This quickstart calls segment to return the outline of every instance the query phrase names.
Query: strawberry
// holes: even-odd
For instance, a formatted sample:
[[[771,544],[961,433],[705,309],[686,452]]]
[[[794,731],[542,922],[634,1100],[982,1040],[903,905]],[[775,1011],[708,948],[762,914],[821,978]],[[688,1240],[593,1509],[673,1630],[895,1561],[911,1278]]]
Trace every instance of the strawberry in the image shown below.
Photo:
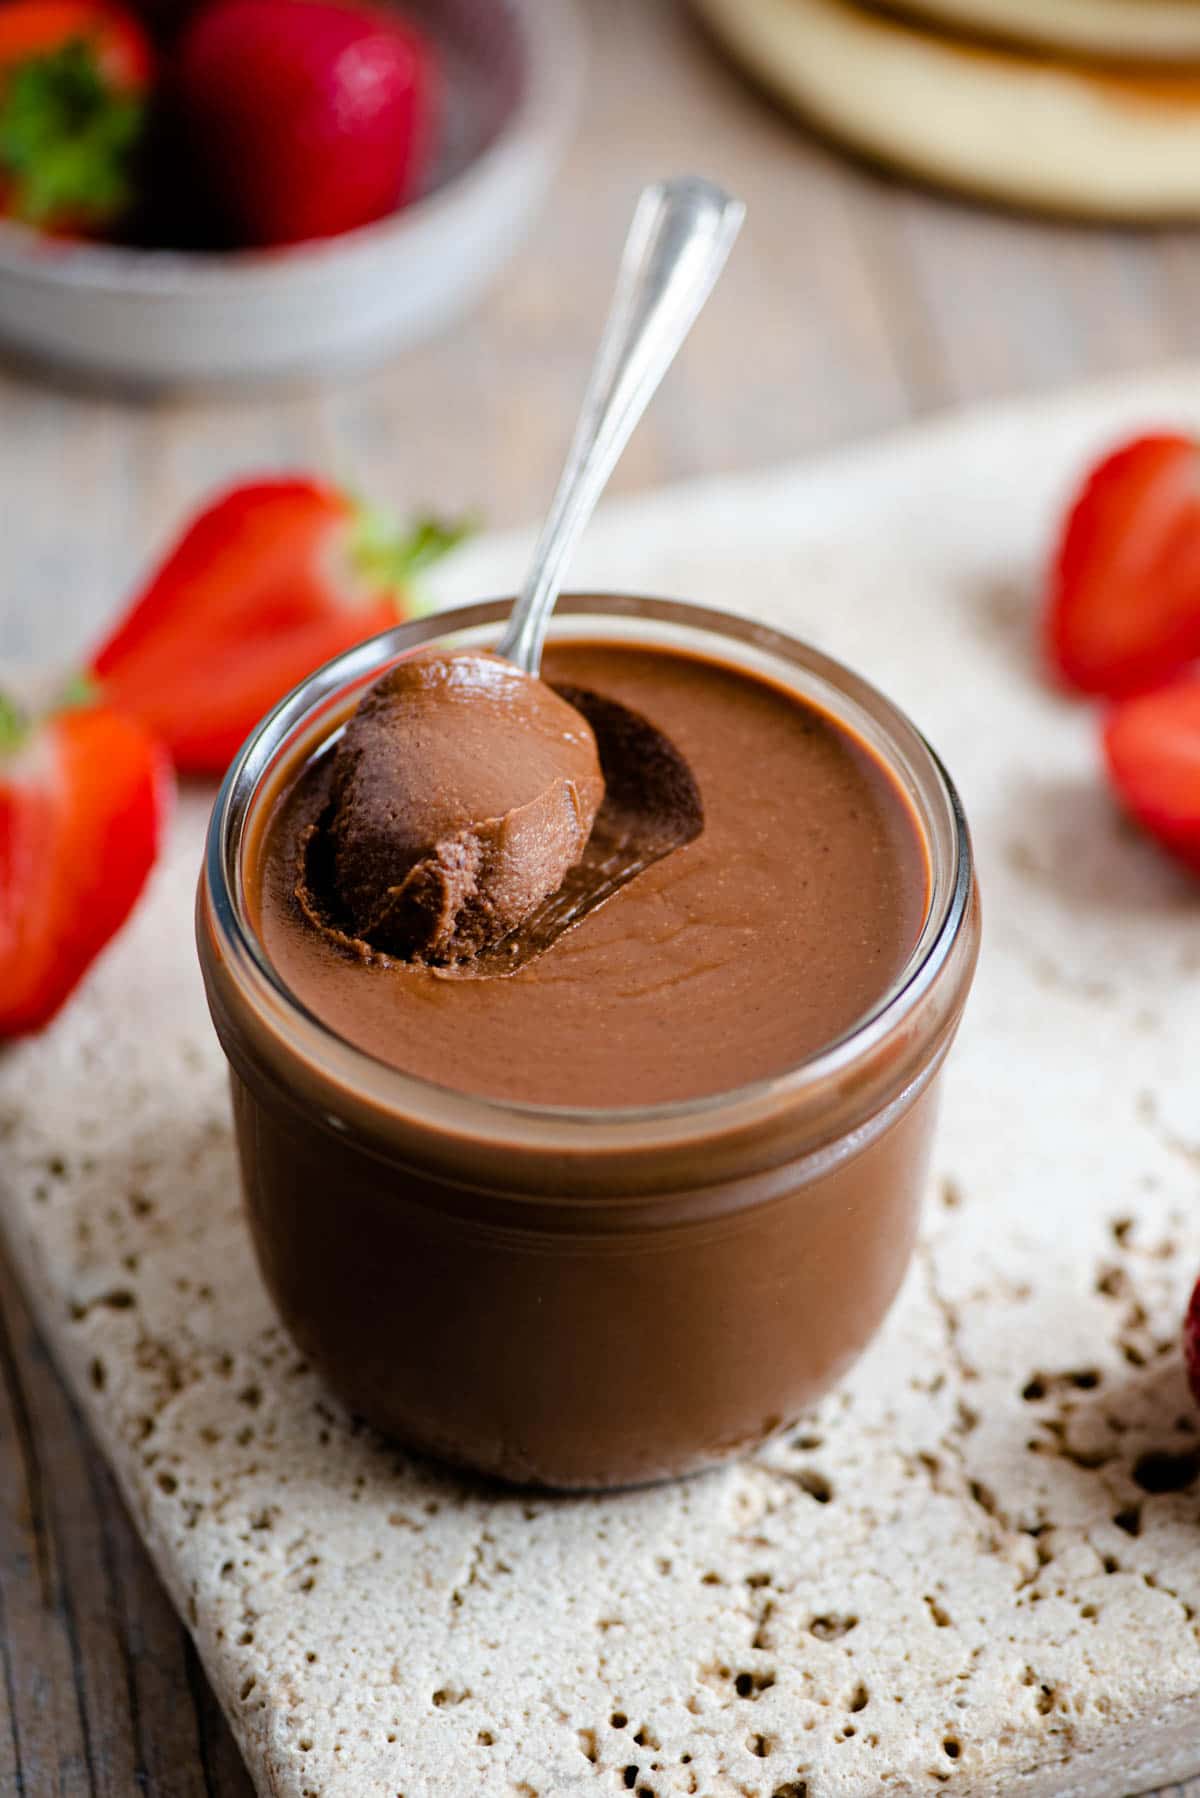
[[[168,757],[140,725],[96,703],[68,704],[31,724],[5,702],[0,703],[0,1036],[18,1035],[41,1028],[60,1008],[100,950],[123,923],[138,897],[157,854],[170,800],[172,781]]]
[[[178,100],[196,167],[203,170],[216,202],[242,244],[279,245],[341,233],[382,217],[413,197],[428,175],[441,85],[437,54],[425,33],[390,7],[356,0],[216,0],[200,12],[184,35],[179,51]]]
[[[1135,438],[1094,466],[1069,513],[1052,569],[1046,644],[1052,666],[1071,688],[1119,698],[1154,686],[1200,653],[1200,444],[1190,437],[1163,435]]]
[[[58,233],[102,233],[129,211],[133,198],[133,162],[145,125],[154,60],[148,37],[132,14],[103,0],[9,0],[0,9],[0,210],[27,223]]]
[[[241,484],[217,498],[195,518],[92,660],[89,673],[111,704],[137,718],[163,740],[181,771],[220,774],[261,716],[327,659],[392,625],[411,612],[410,581],[465,534],[427,519],[401,535],[332,486],[301,476]]]
[[[1166,686],[1124,701],[1113,708],[1104,728],[1104,747],[1110,778],[1128,811],[1177,858],[1200,873],[1200,673],[1190,673]]]
[[[1193,1292],[1184,1327],[1184,1343],[1185,1363],[1192,1392],[1198,1404],[1200,1404],[1200,1282]]]
[[[1200,653],[1200,442],[1178,434],[1137,438],[1104,459],[1089,475],[1069,514],[1053,566],[1047,626],[1047,644],[1051,662],[1066,683],[1084,692],[1120,697],[1155,686]]]

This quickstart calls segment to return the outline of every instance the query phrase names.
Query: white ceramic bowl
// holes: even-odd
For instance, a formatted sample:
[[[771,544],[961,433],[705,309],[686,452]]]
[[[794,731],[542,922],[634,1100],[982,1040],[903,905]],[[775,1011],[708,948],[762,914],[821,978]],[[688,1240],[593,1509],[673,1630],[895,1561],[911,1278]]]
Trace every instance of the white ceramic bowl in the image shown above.
[[[428,0],[411,8],[435,22],[447,58],[448,94],[444,152],[428,193],[389,218],[338,237],[266,252],[190,253],[59,242],[0,220],[0,342],[16,352],[80,373],[138,383],[228,381],[329,373],[434,334],[470,307],[517,247],[540,205],[564,147],[578,87],[581,48],[573,0]]]

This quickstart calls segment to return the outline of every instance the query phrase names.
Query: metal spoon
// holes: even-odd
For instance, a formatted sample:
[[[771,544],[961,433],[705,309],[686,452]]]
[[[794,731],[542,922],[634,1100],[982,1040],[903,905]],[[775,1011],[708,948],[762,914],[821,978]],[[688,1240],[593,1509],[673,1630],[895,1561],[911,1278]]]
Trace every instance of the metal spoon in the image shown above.
[[[717,281],[744,218],[745,206],[705,180],[689,177],[650,186],[641,195],[624,252],[615,295],[567,461],[525,583],[498,651],[533,676],[539,673],[546,630],[570,557],[627,442]],[[560,887],[520,928],[460,969],[471,978],[517,971],[644,869],[696,838],[704,826],[701,796],[685,758],[648,719],[608,698],[576,688],[563,688],[564,695],[593,725],[607,790],[583,856]]]
[[[525,583],[497,651],[532,677],[538,677],[546,631],[568,562],[616,463],[718,278],[744,218],[743,204],[703,179],[687,177],[652,185],[641,194],[623,256],[617,286],[569,453]],[[574,687],[560,689],[593,727],[607,790],[582,857],[560,886],[517,930],[468,961],[439,971],[451,979],[513,973],[543,952],[565,932],[651,864],[693,840],[703,829],[703,803],[692,772],[681,752],[648,719],[610,698]],[[314,829],[306,846],[299,895],[313,921],[337,934],[344,928],[325,903],[332,884],[321,860],[327,849],[325,833]]]
[[[497,652],[533,676],[538,674],[547,626],[570,558],[627,443],[715,285],[743,222],[745,206],[710,182],[697,177],[683,177],[648,186],[640,196],[623,255],[617,285],[570,450],[522,590]]]

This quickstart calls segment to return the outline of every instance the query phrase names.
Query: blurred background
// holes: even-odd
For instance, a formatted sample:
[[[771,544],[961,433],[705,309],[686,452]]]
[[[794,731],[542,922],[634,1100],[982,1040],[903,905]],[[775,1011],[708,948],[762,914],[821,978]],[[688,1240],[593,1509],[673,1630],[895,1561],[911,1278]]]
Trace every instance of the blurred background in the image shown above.
[[[808,456],[948,407],[1159,365],[1200,351],[1200,193],[1199,4],[1137,0],[915,2],[922,23],[835,0],[583,0],[576,7],[460,0],[444,12],[474,71],[455,92],[487,114],[489,56],[507,96],[490,126],[453,108],[445,188],[411,207],[415,238],[344,269],[312,249],[315,287],[295,295],[262,263],[231,261],[226,274],[250,284],[235,297],[196,266],[226,252],[33,242],[27,230],[5,226],[0,265],[0,531],[7,575],[0,605],[0,657],[69,659],[91,640],[201,497],[236,474],[293,467],[324,472],[405,513],[471,514],[493,528],[533,520],[553,488],[637,189],[652,177],[690,170],[710,175],[748,201],[748,224],[727,275],[615,477],[616,492]],[[0,1698],[0,1789],[5,1790],[6,1701],[37,1791],[244,1798],[250,1789],[189,1645],[47,1359],[9,1273],[0,1271],[0,1635],[10,1674]],[[258,381],[277,341],[352,310],[364,291],[375,292],[378,349],[348,371],[320,375],[321,349],[298,348],[282,380]],[[536,121],[519,119],[522,74],[494,33],[516,18],[525,48],[552,34]],[[220,381],[139,378],[139,349],[214,366]],[[475,157],[512,127],[517,159],[478,192]],[[960,28],[1003,37],[1006,19],[1026,47],[999,49],[945,37]],[[164,288],[177,293],[177,323],[136,309]],[[1131,76],[1142,30],[1151,70]]]
[[[575,78],[563,67],[570,142],[530,235],[474,311],[416,346],[342,378],[260,386],[240,378],[232,390],[162,391],[135,403],[106,385],[85,388],[10,355],[0,365],[0,514],[10,568],[39,567],[56,602],[30,610],[11,589],[0,615],[0,655],[71,649],[94,629],[199,496],[233,472],[296,464],[357,481],[376,502],[477,514],[496,527],[532,518],[551,491],[637,187],[657,174],[696,168],[746,197],[750,221],[723,284],[616,476],[616,490],[803,456],[948,406],[1159,364],[1200,345],[1200,239],[1185,223],[1139,226],[1050,221],[953,197],[837,150],[749,78],[682,0],[583,0],[587,61]],[[881,89],[870,102],[884,120],[890,101]]]

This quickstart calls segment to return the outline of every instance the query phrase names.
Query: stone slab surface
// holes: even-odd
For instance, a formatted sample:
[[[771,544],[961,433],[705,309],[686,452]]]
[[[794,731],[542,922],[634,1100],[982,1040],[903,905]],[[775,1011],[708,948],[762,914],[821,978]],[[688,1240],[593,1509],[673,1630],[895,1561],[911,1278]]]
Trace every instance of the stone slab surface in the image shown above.
[[[886,1331],[850,1380],[794,1438],[714,1476],[637,1494],[565,1501],[498,1493],[411,1461],[353,1425],[305,1368],[275,1322],[254,1270],[240,1214],[221,1059],[206,1018],[191,946],[191,901],[206,802],[192,795],[180,810],[170,856],[134,922],[48,1036],[0,1055],[0,1218],[50,1341],[116,1471],[165,1581],[190,1626],[261,1792],[280,1798],[583,1798],[611,1792],[727,1798],[860,1798],[947,1790],[976,1798],[1122,1798],[1200,1769],[1200,1425],[1179,1365],[1178,1318],[1200,1259],[1200,894],[1117,819],[1096,778],[1095,718],[1046,691],[1034,672],[1035,594],[1050,522],[1085,459],[1131,424],[1200,420],[1200,374],[1183,375],[947,422],[820,465],[652,496],[602,517],[582,557],[579,582],[674,593],[753,613],[807,635],[873,675],[916,715],[956,773],[975,827],[988,920],[979,981],[952,1070],[921,1252]],[[483,541],[446,578],[447,600],[511,585],[526,543]]]

